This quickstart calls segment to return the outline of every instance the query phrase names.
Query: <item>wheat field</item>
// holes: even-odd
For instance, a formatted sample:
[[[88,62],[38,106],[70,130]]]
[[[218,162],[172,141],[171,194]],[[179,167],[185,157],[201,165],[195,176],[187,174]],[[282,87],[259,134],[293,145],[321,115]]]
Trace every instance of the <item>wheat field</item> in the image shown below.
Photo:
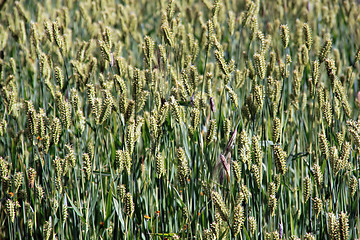
[[[95,1],[53,0],[38,1],[30,0],[12,1],[0,0],[0,239],[274,239],[360,239],[359,203],[360,199],[360,87],[360,6],[356,0],[268,0],[121,0]]]

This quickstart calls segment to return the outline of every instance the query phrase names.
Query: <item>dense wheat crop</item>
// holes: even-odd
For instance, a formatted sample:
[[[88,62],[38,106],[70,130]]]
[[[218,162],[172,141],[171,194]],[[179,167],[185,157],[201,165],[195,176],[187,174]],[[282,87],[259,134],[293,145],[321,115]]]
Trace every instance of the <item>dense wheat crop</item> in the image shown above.
[[[245,0],[116,0],[0,1],[0,239],[276,239],[359,239],[360,129],[360,6],[356,1],[304,0],[275,1]]]

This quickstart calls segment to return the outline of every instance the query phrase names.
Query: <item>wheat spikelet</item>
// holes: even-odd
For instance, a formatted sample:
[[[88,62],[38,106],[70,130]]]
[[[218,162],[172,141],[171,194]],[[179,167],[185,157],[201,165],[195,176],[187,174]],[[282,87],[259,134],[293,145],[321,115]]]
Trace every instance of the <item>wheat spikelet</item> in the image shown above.
[[[334,213],[330,212],[329,214],[328,212],[328,232],[330,239],[338,239],[339,235],[339,227],[338,222]]]
[[[238,108],[239,107],[238,102],[238,97],[236,93],[234,92],[232,88],[227,85],[226,84],[225,88],[229,95],[232,103],[233,103],[235,108]]]
[[[79,110],[80,106],[80,98],[78,92],[75,88],[72,88],[70,91],[70,101],[72,106],[75,111],[75,112]]]
[[[198,108],[193,108],[191,111],[190,117],[190,121],[191,125],[189,127],[189,131],[191,135],[192,136],[193,136],[198,127],[200,123],[200,112]]]
[[[162,29],[165,42],[171,47],[174,45],[174,35],[172,31],[171,31],[169,26],[167,22],[164,22],[161,27],[161,29]]]
[[[304,202],[306,203],[310,197],[312,193],[312,185],[311,180],[309,176],[306,176],[304,180],[304,192],[303,190]]]
[[[287,25],[281,25],[280,28],[280,34],[281,38],[284,48],[287,48],[289,43],[289,37],[290,39],[289,33],[289,29]]]
[[[337,174],[342,167],[342,161],[339,157],[337,148],[334,146],[330,148],[330,165],[335,175]]]
[[[174,97],[175,96],[171,96],[170,99],[171,113],[172,111],[173,116],[177,123],[180,123],[182,119],[181,116],[181,112],[180,107]]]
[[[262,165],[260,165],[252,164],[251,167],[251,171],[254,175],[256,182],[256,183],[259,189],[261,187],[262,179]]]
[[[301,60],[302,64],[306,65],[309,61],[309,51],[306,45],[302,45],[300,48],[300,50]]]
[[[121,184],[123,185],[117,186],[117,194],[119,197],[120,202],[123,202],[125,198],[126,193],[126,189],[125,185]]]
[[[237,161],[232,161],[233,170],[235,179],[237,183],[239,183],[241,179],[241,167]]]
[[[315,240],[316,239],[315,236],[310,233],[306,233],[304,236],[304,239],[307,240]]]
[[[62,208],[62,221],[65,222],[67,221],[68,215],[68,209],[67,205],[63,205]]]
[[[277,205],[277,200],[275,196],[276,195],[270,195],[269,197],[268,204],[271,216],[274,216]]]
[[[320,166],[318,164],[314,164],[312,168],[313,175],[316,183],[319,186],[321,186],[323,182],[323,174],[322,174]]]
[[[52,138],[52,142],[56,145],[59,143],[60,135],[62,130],[61,128],[61,124],[59,119],[55,117],[52,122],[51,127]]]
[[[275,145],[274,148],[274,158],[276,167],[279,172],[283,175],[285,174],[287,170],[286,161],[285,156],[286,158],[286,153],[279,145]]]
[[[320,133],[319,134],[320,141],[320,146],[321,152],[326,159],[329,159],[329,143],[325,135],[326,134]]]
[[[253,158],[252,159],[255,164],[260,165],[262,164],[262,152],[261,147],[259,141],[259,137],[255,135],[252,138],[251,144],[252,154]]]
[[[60,35],[60,33],[59,26],[57,21],[55,21],[52,23],[53,37],[57,46],[61,49],[63,48],[63,36]]]
[[[315,213],[316,217],[317,215],[317,218],[320,213],[323,207],[323,202],[320,198],[316,197],[313,200],[313,209]]]
[[[131,172],[132,163],[132,159],[129,152],[125,150],[124,152],[123,150],[123,158],[124,164],[123,162],[126,171],[129,176],[130,176]]]
[[[44,191],[42,186],[37,184],[35,186],[35,195],[38,201],[41,202],[44,197]]]
[[[51,236],[52,232],[52,224],[51,217],[47,222],[46,220],[43,226],[43,237],[45,240],[49,240]]]
[[[183,148],[179,148],[177,151],[178,167],[177,166],[178,175],[178,179],[180,183],[180,185],[184,187],[187,181],[189,173],[189,169],[187,160],[184,149]]]
[[[329,39],[327,39],[323,45],[323,46],[319,54],[319,60],[321,64],[326,58],[328,54],[329,53],[332,46],[332,41]]]
[[[360,46],[356,52],[354,59],[354,64],[360,60]]]
[[[272,134],[273,140],[274,143],[278,143],[280,139],[281,131],[281,122],[279,118],[275,117],[273,120]]]
[[[227,76],[229,73],[228,65],[227,65],[223,56],[223,53],[221,51],[217,50],[215,50],[214,53],[216,59],[220,69],[221,69],[224,75]]]
[[[244,210],[241,204],[239,204],[235,207],[233,217],[233,227],[232,225],[233,231],[235,236],[239,234],[243,225],[245,219],[244,216]]]
[[[160,178],[166,174],[165,168],[165,164],[163,156],[162,157],[161,153],[158,153],[156,156],[156,170],[158,178]]]
[[[312,37],[312,31],[308,23],[304,23],[303,26],[303,30],[305,41],[306,46],[310,51],[313,42]]]
[[[324,95],[324,102],[322,106],[322,111],[324,115],[324,117],[328,126],[331,126],[333,119],[332,109],[331,102],[329,98],[329,96],[328,92],[325,92]]]
[[[15,204],[11,199],[7,199],[5,204],[7,215],[8,215],[11,222],[14,223],[15,219]]]
[[[206,144],[209,145],[216,137],[217,127],[216,120],[212,119],[214,120],[210,120],[209,127],[206,138]]]
[[[255,68],[257,76],[261,79],[264,79],[266,71],[265,73],[266,68],[265,59],[263,54],[255,53],[254,56]]]
[[[83,166],[85,177],[88,181],[90,179],[92,170],[92,165],[91,160],[88,153],[84,153],[82,157],[83,161]]]
[[[64,76],[60,67],[58,65],[56,68],[55,66],[54,73],[55,77],[58,84],[59,84],[61,90],[63,88],[64,80]]]
[[[226,222],[228,221],[229,217],[228,209],[226,207],[224,201],[222,197],[218,192],[214,191],[212,191],[211,194],[211,198],[213,202],[214,206],[215,204],[216,209],[220,215],[221,219]]]
[[[354,176],[352,176],[349,181],[349,185],[350,191],[351,196],[354,197],[355,194],[359,187],[358,186],[358,181],[356,177]]]
[[[341,212],[339,217],[338,218],[339,235],[339,239],[344,240],[350,239],[349,238],[349,223],[348,216],[345,212]]]
[[[348,128],[348,130],[352,136],[354,140],[357,147],[360,148],[360,127],[359,120],[357,121],[351,120],[347,120],[346,124]]]
[[[134,212],[135,209],[135,205],[134,204],[132,195],[129,193],[128,192],[125,196],[124,201],[124,210],[127,216],[131,217]]]
[[[104,59],[105,60],[109,62],[110,62],[114,61],[112,59],[112,54],[108,44],[104,41],[99,39],[98,42],[99,47],[102,55]]]
[[[123,151],[121,150],[117,150],[115,154],[115,163],[114,161],[115,168],[117,171],[117,172],[121,173],[124,167],[124,162]]]
[[[104,96],[104,100],[102,101],[102,105],[101,110],[102,110],[99,116],[99,123],[102,124],[109,118],[112,112],[114,106],[113,103],[114,101],[112,96],[109,90],[103,90]]]

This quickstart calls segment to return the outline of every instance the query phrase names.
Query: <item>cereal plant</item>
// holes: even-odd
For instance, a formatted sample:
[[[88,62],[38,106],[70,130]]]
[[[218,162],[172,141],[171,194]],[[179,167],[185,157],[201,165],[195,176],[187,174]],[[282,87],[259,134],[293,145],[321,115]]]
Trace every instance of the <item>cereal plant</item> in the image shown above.
[[[354,0],[291,0],[287,1],[233,0],[183,0],[35,1],[0,1],[0,239],[297,239],[359,239],[360,162],[360,4]]]

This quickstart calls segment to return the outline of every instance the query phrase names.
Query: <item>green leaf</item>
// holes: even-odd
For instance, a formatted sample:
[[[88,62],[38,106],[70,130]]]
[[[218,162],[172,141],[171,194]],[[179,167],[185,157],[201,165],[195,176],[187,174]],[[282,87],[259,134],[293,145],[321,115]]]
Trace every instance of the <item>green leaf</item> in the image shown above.
[[[244,233],[245,233],[246,239],[251,239],[246,229],[243,227]]]
[[[112,216],[111,212],[112,206],[112,191],[110,188],[110,192],[109,190],[107,199],[106,208],[106,220],[108,219],[111,214]]]
[[[290,214],[290,220],[291,234],[294,235],[295,235],[294,227],[293,218],[291,211],[291,208],[288,209],[290,209],[289,212],[290,210],[289,216]]]
[[[86,221],[79,209],[78,209],[70,198],[68,194],[66,192],[67,198],[69,201],[72,207],[76,213],[81,219],[83,222],[84,223],[86,223]]]
[[[122,216],[122,214],[120,208],[119,203],[115,197],[112,198],[113,200],[115,211],[119,217],[119,220],[121,224],[121,228],[124,229],[125,229],[125,225],[124,220]]]

